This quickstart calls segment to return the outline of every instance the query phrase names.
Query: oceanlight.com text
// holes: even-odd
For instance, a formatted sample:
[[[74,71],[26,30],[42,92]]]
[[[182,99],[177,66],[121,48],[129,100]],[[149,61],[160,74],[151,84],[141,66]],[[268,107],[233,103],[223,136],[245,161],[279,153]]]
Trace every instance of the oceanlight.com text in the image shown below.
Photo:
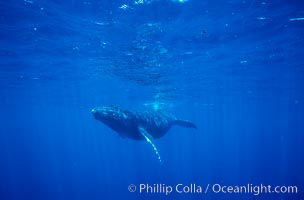
[[[213,193],[221,193],[240,194],[251,194],[255,195],[266,194],[273,194],[271,193],[278,194],[284,194],[288,193],[289,194],[294,194],[298,193],[298,187],[296,186],[280,186],[262,185],[264,184],[256,185],[250,184],[239,186],[229,186],[218,184],[213,184],[211,189]]]

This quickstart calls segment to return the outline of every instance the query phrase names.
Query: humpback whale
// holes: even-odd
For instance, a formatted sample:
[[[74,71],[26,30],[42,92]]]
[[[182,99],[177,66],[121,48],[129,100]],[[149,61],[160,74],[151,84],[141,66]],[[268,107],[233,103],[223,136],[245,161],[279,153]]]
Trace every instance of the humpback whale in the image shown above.
[[[117,106],[103,106],[101,107],[97,107],[92,109],[92,113],[95,119],[100,121],[109,127],[116,132],[121,136],[136,140],[144,140],[148,142],[153,148],[160,162],[161,160],[159,153],[155,145],[154,140],[160,138],[166,134],[173,125],[177,125],[182,126],[188,128],[192,128],[197,129],[197,126],[193,123],[189,121],[178,119],[173,115],[160,110],[154,111],[150,111],[134,112],[121,108]]]

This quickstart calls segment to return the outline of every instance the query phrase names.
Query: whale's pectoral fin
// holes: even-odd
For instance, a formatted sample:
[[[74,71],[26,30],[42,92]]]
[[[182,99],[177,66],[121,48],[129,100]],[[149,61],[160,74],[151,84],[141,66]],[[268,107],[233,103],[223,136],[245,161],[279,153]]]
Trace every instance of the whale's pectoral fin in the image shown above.
[[[183,120],[175,120],[173,124],[176,125],[183,126],[184,127],[198,129],[196,125],[193,123],[189,121]]]
[[[154,139],[144,128],[140,127],[138,129],[141,134],[146,140],[149,144],[150,143],[154,150],[157,156],[159,161],[161,162],[161,158],[159,153],[154,143]]]

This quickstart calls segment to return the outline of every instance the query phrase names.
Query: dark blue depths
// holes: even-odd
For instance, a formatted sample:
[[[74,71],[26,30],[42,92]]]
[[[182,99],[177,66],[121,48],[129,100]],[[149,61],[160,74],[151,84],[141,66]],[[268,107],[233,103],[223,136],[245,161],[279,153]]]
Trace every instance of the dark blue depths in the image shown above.
[[[267,1],[253,0],[207,1],[199,0],[177,1],[172,0],[116,1],[60,1],[28,0],[22,1],[0,1],[0,200],[38,199],[188,199],[303,199],[303,186],[304,80],[304,18],[304,5],[299,1]],[[159,163],[150,145],[143,141],[135,141],[119,137],[117,133],[95,120],[90,112],[93,107],[112,104],[119,105],[130,110],[140,110],[163,109],[180,118],[192,120],[198,127],[198,131],[174,127],[162,138],[155,141],[163,162]],[[297,185],[299,194],[216,194],[210,191],[206,194],[192,193],[183,194],[173,193],[167,196],[162,193],[129,193],[128,184],[163,184],[167,186],[174,186],[180,183],[187,185],[195,184],[204,187],[208,184],[235,185],[260,184],[276,186]]]

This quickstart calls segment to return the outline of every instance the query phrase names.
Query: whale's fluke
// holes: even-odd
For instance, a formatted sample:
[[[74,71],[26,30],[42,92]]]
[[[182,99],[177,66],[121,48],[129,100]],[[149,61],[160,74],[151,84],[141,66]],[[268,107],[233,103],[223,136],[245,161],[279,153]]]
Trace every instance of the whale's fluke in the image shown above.
[[[172,123],[175,125],[184,126],[182,127],[191,128],[198,129],[196,125],[193,123],[189,121],[183,120],[176,120]]]

